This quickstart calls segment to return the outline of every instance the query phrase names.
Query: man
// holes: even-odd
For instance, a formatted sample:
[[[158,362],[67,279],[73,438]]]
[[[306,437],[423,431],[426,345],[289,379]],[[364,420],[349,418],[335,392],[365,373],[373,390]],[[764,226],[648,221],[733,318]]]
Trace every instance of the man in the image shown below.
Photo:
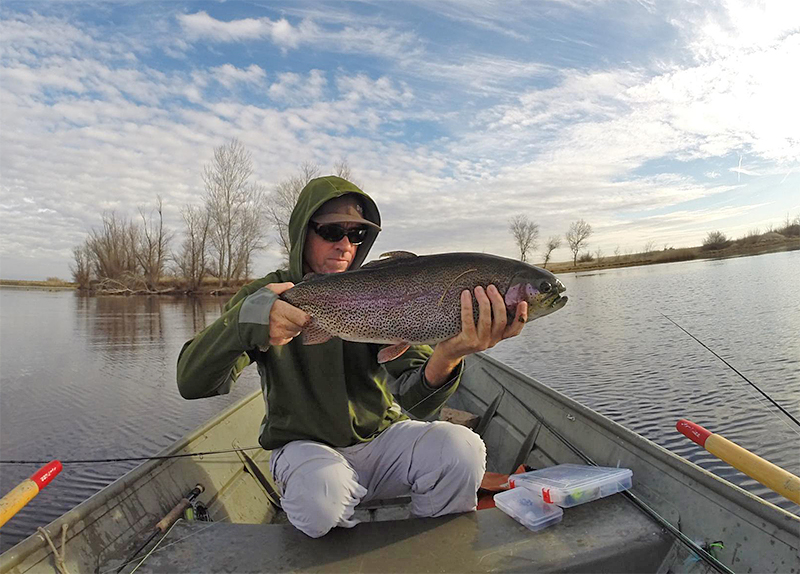
[[[304,345],[298,336],[311,317],[277,297],[308,273],[336,273],[359,268],[380,231],[380,215],[373,200],[352,183],[332,175],[312,180],[301,192],[289,224],[291,246],[289,270],[279,270],[242,288],[226,305],[221,317],[184,346],[178,360],[178,386],[183,397],[191,399],[227,393],[243,368],[256,361],[268,410],[260,429],[260,446],[272,450],[270,468],[282,491],[281,504],[291,523],[311,537],[321,537],[335,526],[353,527],[354,506],[363,501],[411,494],[411,512],[417,516],[436,516],[476,509],[476,493],[485,469],[485,445],[473,431],[450,423],[411,421],[399,408],[420,419],[436,413],[458,386],[465,355],[489,348],[501,340],[519,334],[527,316],[527,306],[521,302],[512,325],[507,325],[505,302],[494,286],[474,289],[480,313],[477,325],[473,319],[472,295],[467,290],[461,294],[462,333],[435,346],[414,346],[396,359],[380,366],[376,360],[380,345],[348,342],[335,338],[319,345]]]

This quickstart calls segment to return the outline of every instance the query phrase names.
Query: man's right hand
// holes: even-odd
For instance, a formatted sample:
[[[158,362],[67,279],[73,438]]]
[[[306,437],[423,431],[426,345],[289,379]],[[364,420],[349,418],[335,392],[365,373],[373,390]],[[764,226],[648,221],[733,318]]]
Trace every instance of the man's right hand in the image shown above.
[[[303,327],[311,320],[311,316],[300,309],[278,298],[272,306],[269,317],[270,337],[269,341],[270,345],[284,345],[288,343],[301,332]],[[290,282],[276,283],[265,285],[271,290],[278,295],[295,286]]]

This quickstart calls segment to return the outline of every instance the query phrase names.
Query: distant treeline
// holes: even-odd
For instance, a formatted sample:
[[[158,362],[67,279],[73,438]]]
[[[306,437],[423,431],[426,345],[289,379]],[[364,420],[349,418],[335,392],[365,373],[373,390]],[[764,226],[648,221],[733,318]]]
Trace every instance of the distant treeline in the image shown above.
[[[560,272],[675,262],[706,258],[729,257],[800,248],[800,215],[792,219],[788,215],[783,223],[778,225],[769,225],[763,232],[757,229],[751,230],[738,239],[728,238],[722,231],[712,231],[707,233],[700,246],[681,248],[675,248],[666,244],[660,249],[654,241],[647,242],[639,253],[631,250],[623,251],[618,246],[612,255],[606,255],[598,248],[594,253],[587,251],[582,252],[573,264],[565,263],[554,264],[552,268],[553,272]]]
[[[676,249],[666,244],[660,249],[654,240],[647,242],[639,252],[629,249],[623,252],[619,246],[614,251],[613,255],[605,254],[599,247],[594,252],[587,250],[589,237],[593,234],[592,226],[582,219],[572,222],[564,237],[573,257],[572,263],[552,263],[553,269],[561,272],[588,268],[609,267],[655,263],[663,263],[715,256],[725,256],[775,250],[783,244],[800,238],[800,214],[793,219],[788,214],[783,223],[778,225],[770,225],[763,232],[755,228],[736,240],[729,238],[721,231],[710,231],[702,241],[702,246]],[[528,261],[538,247],[539,225],[524,215],[518,215],[509,221],[509,230],[515,242],[521,261]],[[543,260],[542,266],[547,267],[553,251],[562,245],[562,236],[555,235],[548,238],[540,252]]]
[[[182,208],[183,231],[181,244],[174,245],[175,232],[164,226],[161,196],[151,209],[139,207],[139,219],[126,219],[113,212],[104,212],[100,227],[91,229],[83,243],[73,248],[72,277],[79,289],[109,293],[132,293],[197,292],[203,290],[220,290],[243,283],[250,275],[254,255],[266,248],[273,232],[287,262],[289,252],[288,223],[299,193],[310,180],[320,175],[320,167],[310,163],[302,164],[297,175],[281,181],[270,190],[250,181],[253,171],[252,156],[237,139],[215,149],[213,162],[203,167],[202,176],[205,190],[203,206],[187,205]],[[336,175],[351,178],[348,164],[342,159],[335,167]]]

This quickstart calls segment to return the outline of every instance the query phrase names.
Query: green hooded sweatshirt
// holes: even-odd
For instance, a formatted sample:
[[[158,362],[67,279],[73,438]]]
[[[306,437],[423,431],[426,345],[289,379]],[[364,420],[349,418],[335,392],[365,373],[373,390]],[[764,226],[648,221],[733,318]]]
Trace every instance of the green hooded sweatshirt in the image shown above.
[[[426,418],[434,414],[455,390],[460,379],[463,363],[450,381],[438,390],[431,388],[424,378],[425,365],[432,352],[430,346],[413,346],[400,357],[383,365],[376,362],[380,345],[349,342],[336,338],[317,345],[303,345],[301,336],[282,346],[269,346],[269,316],[272,305],[278,297],[266,285],[271,283],[300,282],[303,276],[303,255],[308,223],[317,209],[329,200],[350,193],[359,194],[364,208],[364,217],[380,226],[380,215],[373,200],[353,184],[339,177],[329,176],[312,180],[301,192],[289,224],[291,246],[289,270],[278,270],[243,287],[226,305],[222,316],[184,345],[178,358],[177,373],[178,388],[183,398],[192,399],[228,393],[242,370],[252,362],[257,364],[268,412],[261,425],[259,442],[264,449],[276,449],[293,440],[314,440],[336,447],[344,447],[371,440],[394,422],[407,418],[397,406],[396,402],[416,418]],[[370,228],[364,242],[359,246],[350,269],[357,269],[364,261],[377,236],[377,230]]]

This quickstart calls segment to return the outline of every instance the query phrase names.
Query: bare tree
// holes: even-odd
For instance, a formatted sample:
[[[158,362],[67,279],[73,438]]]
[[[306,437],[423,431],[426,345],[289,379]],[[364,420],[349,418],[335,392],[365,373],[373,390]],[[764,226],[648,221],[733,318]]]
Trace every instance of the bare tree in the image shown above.
[[[249,182],[253,170],[251,155],[237,139],[233,139],[229,144],[215,148],[213,164],[204,166],[203,177],[206,190],[206,205],[210,218],[210,232],[209,237],[211,249],[216,261],[216,271],[220,285],[238,277],[249,264],[249,258],[253,251],[261,246],[267,233],[262,226],[252,224],[251,219],[259,217],[263,209],[261,193],[259,187]],[[242,253],[243,248],[247,254]]]
[[[241,216],[240,225],[240,232],[238,236],[238,243],[232,253],[233,269],[232,275],[234,279],[249,278],[251,269],[250,264],[254,253],[265,248],[268,243],[267,238],[268,234],[263,223],[263,216],[266,210],[266,195],[262,186],[254,186],[252,190],[252,203],[259,208],[244,212]]]
[[[321,171],[319,166],[312,162],[303,162],[300,167],[297,174],[280,181],[274,188],[270,195],[267,204],[267,213],[276,232],[278,245],[284,257],[284,261],[288,266],[291,245],[288,228],[292,212],[302,189],[313,179],[320,176]],[[334,172],[337,176],[352,182],[352,171],[345,159],[340,159],[334,166]]]
[[[301,191],[311,180],[319,176],[320,169],[316,164],[309,162],[304,162],[300,167],[297,174],[279,182],[272,191],[267,207],[267,212],[277,234],[277,241],[286,262],[288,265],[290,249],[289,224],[291,215]]]
[[[714,250],[723,249],[729,246],[731,242],[723,232],[719,231],[713,231],[708,233],[706,237],[703,241],[702,250]]]
[[[73,281],[77,284],[79,289],[88,289],[90,285],[91,273],[91,254],[86,241],[81,245],[73,248],[74,264],[70,264],[70,270],[72,274]]]
[[[156,208],[147,215],[144,208],[140,206],[139,211],[142,221],[141,231],[138,235],[136,254],[137,260],[142,271],[147,289],[152,290],[156,289],[163,273],[168,255],[169,243],[174,235],[163,226],[163,204],[161,196],[157,196]],[[153,211],[157,214],[157,220],[154,220]]]
[[[102,214],[102,228],[91,230],[86,242],[92,269],[96,277],[101,280],[108,279],[119,281],[130,280],[137,275],[138,266],[136,251],[139,234],[139,228],[131,222],[117,217],[114,212]]]
[[[509,221],[509,228],[519,251],[519,259],[523,262],[527,261],[529,253],[536,248],[536,242],[539,232],[539,227],[537,223],[532,222],[524,215],[518,215]]]
[[[557,249],[561,246],[561,240],[560,236],[551,236],[548,240],[545,247],[544,252],[543,250],[544,260],[543,267],[545,268],[550,259],[552,252]]]
[[[195,291],[201,286],[206,272],[207,260],[207,243],[210,225],[210,215],[207,209],[188,205],[181,211],[185,226],[184,239],[179,253],[173,257],[182,275],[186,279],[188,290]]]
[[[586,246],[586,241],[592,232],[591,226],[582,219],[572,223],[565,237],[573,254],[573,265],[577,265],[577,256],[581,248]]]
[[[643,250],[643,254],[647,255],[655,251],[655,246],[656,244],[654,240],[650,240],[644,245]]]
[[[355,183],[352,179],[352,171],[346,159],[342,158],[334,164],[334,172],[337,176],[349,181]]]

